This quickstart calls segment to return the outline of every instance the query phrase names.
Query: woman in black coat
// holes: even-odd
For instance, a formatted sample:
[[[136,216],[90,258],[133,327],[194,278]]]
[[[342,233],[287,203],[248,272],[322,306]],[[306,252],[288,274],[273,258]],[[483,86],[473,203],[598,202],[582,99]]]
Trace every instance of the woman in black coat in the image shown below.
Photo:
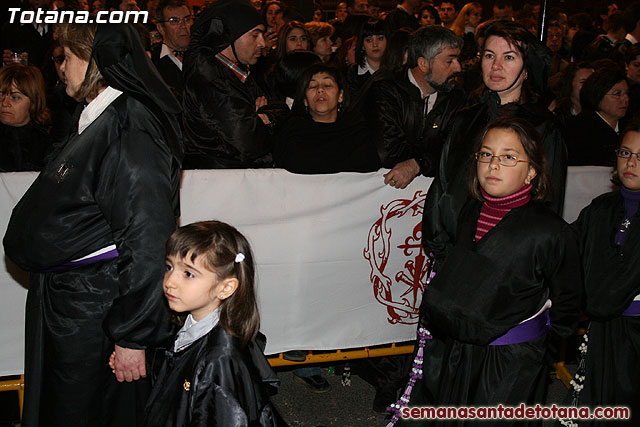
[[[629,103],[629,88],[625,74],[621,69],[603,68],[592,73],[584,84],[580,92],[580,100],[583,110],[580,114],[567,122],[567,133],[568,161],[570,166],[610,166],[614,161],[614,151],[618,143],[619,135]]]
[[[484,85],[480,102],[458,112],[448,126],[447,135],[440,161],[440,165],[426,198],[423,219],[423,243],[429,252],[433,252],[437,262],[443,261],[456,236],[456,223],[460,210],[467,199],[466,180],[473,157],[473,148],[485,126],[491,121],[499,117],[517,117],[526,119],[542,136],[542,142],[552,182],[552,209],[559,214],[562,210],[566,172],[566,149],[561,130],[553,116],[544,105],[537,102],[544,89],[550,65],[550,52],[543,46],[522,25],[508,21],[498,21],[487,29],[481,62]]]
[[[62,24],[59,39],[65,50],[64,68],[68,95],[88,103],[65,142],[58,146],[47,165],[14,209],[4,240],[7,257],[32,274],[26,309],[25,405],[22,424],[26,426],[136,426],[141,418],[149,387],[146,379],[145,352],[170,337],[168,314],[163,299],[164,243],[175,227],[179,211],[179,173],[182,154],[178,117],[179,105],[147,57],[136,30],[130,25]],[[106,363],[115,350],[115,376]]]
[[[365,122],[358,112],[341,111],[345,108],[346,96],[341,76],[335,68],[321,64],[316,64],[307,69],[300,80],[298,92],[293,111],[290,117],[278,133],[275,154],[276,166],[286,169],[291,172],[313,174],[347,172],[369,172],[378,170],[379,164],[375,148],[371,142]]]
[[[49,112],[46,106],[44,81],[41,73],[36,67],[19,64],[11,64],[0,68],[0,172],[33,171],[39,170],[43,167],[45,155],[50,148],[50,138],[45,126],[49,119]]]

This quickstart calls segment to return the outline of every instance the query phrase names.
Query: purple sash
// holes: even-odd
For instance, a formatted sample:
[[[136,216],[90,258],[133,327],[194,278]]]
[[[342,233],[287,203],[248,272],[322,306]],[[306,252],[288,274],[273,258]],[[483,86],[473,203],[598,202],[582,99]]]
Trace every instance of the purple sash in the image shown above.
[[[633,301],[630,305],[622,314],[624,316],[640,316],[640,301]]]
[[[41,271],[45,273],[63,271],[70,270],[74,268],[105,260],[116,258],[119,256],[117,249],[112,249],[112,250],[90,257],[84,258],[80,260],[71,261],[64,264]]]
[[[530,341],[541,337],[550,330],[550,323],[549,310],[545,310],[544,312],[535,317],[517,325],[489,344],[491,346],[498,346],[522,343]]]

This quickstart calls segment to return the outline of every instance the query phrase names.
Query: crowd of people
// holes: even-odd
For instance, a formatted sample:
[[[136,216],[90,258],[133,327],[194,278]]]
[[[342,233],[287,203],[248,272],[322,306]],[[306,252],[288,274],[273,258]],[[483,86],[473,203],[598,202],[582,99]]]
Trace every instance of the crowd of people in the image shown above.
[[[564,2],[562,7],[541,11],[538,1],[471,2],[403,0],[388,11],[379,0],[339,1],[334,12],[312,1],[217,0],[195,9],[187,0],[13,0],[22,9],[149,11],[147,24],[3,23],[0,35],[0,172],[42,171],[15,209],[3,243],[9,259],[32,274],[27,307],[26,395],[23,425],[149,425],[278,424],[265,391],[275,380],[263,357],[253,285],[253,261],[244,237],[227,224],[205,223],[174,232],[179,213],[180,169],[282,168],[297,174],[387,171],[381,184],[404,189],[419,175],[435,178],[425,201],[422,233],[433,276],[422,301],[415,355],[367,360],[360,367],[376,388],[373,409],[392,412],[396,423],[405,405],[481,405],[543,402],[546,354],[574,331],[582,309],[590,318],[594,351],[585,353],[584,392],[572,396],[581,405],[624,405],[640,410],[637,377],[638,332],[638,227],[632,226],[638,207],[640,147],[640,3]],[[620,190],[595,200],[572,227],[561,221],[567,165],[614,166]],[[190,313],[152,391],[145,362],[149,352],[174,336],[164,298],[172,310]],[[317,367],[295,369],[299,381],[318,393],[330,389]],[[183,298],[181,288],[202,273],[215,272],[215,287]],[[292,351],[284,357],[304,361],[304,352]],[[187,395],[159,388],[158,384],[193,392]],[[227,357],[242,358],[242,366],[228,366]],[[610,366],[611,379],[595,366]]]

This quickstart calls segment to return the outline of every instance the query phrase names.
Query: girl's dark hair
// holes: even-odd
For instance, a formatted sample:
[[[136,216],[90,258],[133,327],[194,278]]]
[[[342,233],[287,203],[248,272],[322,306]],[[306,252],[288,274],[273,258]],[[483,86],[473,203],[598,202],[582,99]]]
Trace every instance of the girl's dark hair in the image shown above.
[[[305,94],[313,76],[319,73],[325,73],[332,77],[336,82],[339,90],[343,90],[343,104],[346,108],[348,104],[348,96],[344,79],[342,73],[334,66],[322,63],[318,63],[307,68],[298,81],[296,96],[294,104],[298,106],[304,105]]]
[[[382,35],[386,38],[388,37],[387,31],[387,27],[382,20],[373,20],[373,19],[366,22],[360,29],[357,40],[355,56],[357,65],[364,66],[366,59],[366,53],[364,49],[364,39],[369,36]]]
[[[307,50],[313,50],[313,46],[312,42],[311,37],[308,31],[305,27],[304,23],[297,21],[290,21],[283,25],[279,31],[277,45],[275,51],[275,56],[276,60],[282,59],[287,53],[286,49],[287,43],[287,39],[289,34],[293,29],[297,28],[302,30],[307,38],[308,43]]]
[[[629,122],[624,128],[621,134],[620,133],[618,148],[622,145],[622,141],[623,141],[627,133],[632,132],[640,133],[640,118],[636,117]],[[622,183],[619,177],[617,167],[617,159],[614,163],[612,172],[611,177],[611,182],[617,186],[621,187]]]
[[[435,7],[431,5],[424,5],[426,6],[422,6],[419,10],[418,17],[418,21],[420,21],[423,13],[426,10],[428,10],[432,16],[433,17],[434,17],[436,22],[435,25],[441,25],[441,20],[439,16],[439,13]]]
[[[395,71],[399,71],[403,69],[405,64],[405,58],[408,58],[408,48],[411,32],[405,28],[400,28],[392,33],[387,42],[387,46],[381,61],[381,68],[386,70]]]
[[[490,122],[486,127],[481,137],[475,146],[474,153],[479,150],[488,132],[493,129],[498,129],[509,130],[515,132],[528,158],[529,166],[534,168],[536,175],[531,182],[532,186],[532,200],[544,202],[550,200],[551,194],[551,187],[547,163],[541,140],[541,136],[537,130],[527,121],[521,118],[509,117],[503,117]],[[477,176],[477,168],[478,162],[474,160],[468,177],[468,185],[471,196],[478,200],[483,200]]]
[[[289,97],[295,100],[296,94],[296,84],[307,68],[314,64],[321,62],[317,55],[311,51],[295,51],[284,56],[276,65],[273,72],[274,78],[274,84],[277,91],[283,97]]]
[[[255,269],[253,256],[250,245],[244,236],[234,227],[225,223],[217,221],[205,221],[190,224],[179,228],[171,234],[166,244],[166,256],[178,256],[185,259],[190,253],[190,262],[201,256],[205,266],[211,271],[215,273],[218,280],[233,278],[238,279],[238,287],[232,295],[220,302],[219,311],[219,321],[222,327],[230,334],[238,338],[244,346],[259,332],[260,322],[254,284]],[[244,254],[244,260],[240,262],[235,262],[238,253]]]
[[[618,83],[626,79],[626,73],[619,67],[612,68],[608,67],[598,69],[588,77],[583,86],[580,93],[580,101],[583,109],[589,111],[595,112],[599,110],[599,106],[606,93],[614,86]]]
[[[573,81],[577,72],[582,69],[586,69],[593,70],[593,65],[589,62],[573,63],[562,71],[553,76],[550,80],[549,83],[550,88],[557,98],[555,111],[557,115],[559,113],[566,114],[567,116],[571,114],[572,102],[571,97],[573,89]]]

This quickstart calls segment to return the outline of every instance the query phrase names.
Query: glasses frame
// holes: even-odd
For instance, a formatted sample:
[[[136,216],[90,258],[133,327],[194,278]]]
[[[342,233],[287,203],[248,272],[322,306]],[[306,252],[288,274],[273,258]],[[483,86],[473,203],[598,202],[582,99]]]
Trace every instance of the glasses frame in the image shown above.
[[[168,19],[161,21],[158,22],[163,23],[167,23],[170,25],[174,26],[178,26],[182,23],[186,24],[187,26],[189,22],[193,23],[194,19],[193,15],[188,15],[182,18],[174,17],[169,17]]]
[[[616,149],[615,152],[617,157],[619,158],[628,160],[635,156],[637,161],[640,161],[640,152],[636,153],[630,151],[631,150],[623,149]],[[628,157],[621,156],[619,152],[623,150],[625,151],[629,151],[630,154]]]
[[[514,165],[506,164],[504,162],[504,155],[495,156],[497,155],[491,155],[491,157],[483,157],[479,156],[483,153],[490,154],[485,152],[477,152],[473,155],[477,162],[482,163],[490,164],[494,158],[498,158],[498,163],[500,166],[511,167],[516,167],[518,163],[528,163],[530,160],[524,160],[516,159]],[[482,159],[488,159],[488,161],[480,160]]]

